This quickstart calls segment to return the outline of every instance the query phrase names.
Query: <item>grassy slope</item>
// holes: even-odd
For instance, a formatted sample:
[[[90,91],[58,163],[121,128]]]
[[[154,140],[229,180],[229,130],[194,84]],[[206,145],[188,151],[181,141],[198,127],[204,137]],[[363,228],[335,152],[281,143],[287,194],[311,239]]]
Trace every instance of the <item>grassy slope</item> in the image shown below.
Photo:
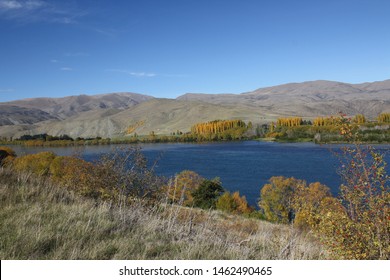
[[[162,204],[151,208],[144,206],[140,203],[124,206],[98,202],[73,195],[66,190],[52,185],[48,182],[25,175],[17,175],[0,168],[0,259],[7,259],[321,259],[326,257],[325,253],[313,239],[287,226],[271,224],[263,221],[253,220],[214,211],[206,211]]]

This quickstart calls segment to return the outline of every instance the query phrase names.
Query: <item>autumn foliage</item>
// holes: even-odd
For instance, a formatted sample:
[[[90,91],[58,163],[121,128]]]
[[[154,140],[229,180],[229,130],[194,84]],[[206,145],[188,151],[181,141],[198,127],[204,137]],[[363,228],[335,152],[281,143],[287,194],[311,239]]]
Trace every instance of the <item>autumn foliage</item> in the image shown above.
[[[360,124],[363,124],[367,122],[367,121],[366,117],[362,114],[358,114],[357,115],[356,114],[352,120],[354,123]]]
[[[216,134],[224,132],[224,131],[236,128],[242,127],[246,127],[246,125],[243,121],[239,120],[217,120],[209,122],[196,124],[191,128],[191,132],[195,134]]]
[[[279,126],[292,127],[296,126],[300,126],[301,125],[303,120],[302,119],[301,117],[291,117],[287,118],[278,118],[277,121],[276,125]]]
[[[167,186],[165,187],[168,198],[170,202],[175,203],[186,206],[193,206],[193,197],[192,193],[198,188],[205,179],[194,171],[184,170],[178,174],[172,179],[169,181]]]
[[[254,209],[248,205],[248,203],[245,196],[240,196],[240,194],[238,191],[233,193],[227,192],[226,192],[219,197],[216,203],[216,209],[235,214],[248,214],[254,211]]]
[[[383,123],[390,123],[390,113],[381,113],[378,117],[378,122]]]
[[[259,204],[260,208],[262,209],[267,220],[280,223],[293,223],[302,228],[306,228],[317,223],[315,217],[324,198],[332,197],[328,187],[317,182],[307,185],[306,181],[293,178],[294,177],[288,178],[281,176],[270,178],[269,183],[263,186],[261,193]]]
[[[35,154],[31,154],[15,158],[13,162],[13,167],[16,171],[23,172],[30,172],[36,175],[41,176],[49,175],[50,168],[51,162],[55,159],[56,155],[51,152],[42,152]]]
[[[331,117],[318,117],[313,120],[313,126],[325,126],[334,125],[338,125],[339,121],[337,117],[329,116]]]
[[[261,197],[259,205],[267,219],[274,222],[285,223],[289,222],[302,229],[312,231],[328,249],[332,258],[339,259],[390,259],[390,178],[386,172],[386,164],[383,155],[370,146],[362,146],[359,141],[360,137],[356,124],[356,119],[347,118],[343,115],[331,122],[337,123],[341,137],[350,144],[343,147],[336,154],[340,160],[340,168],[339,172],[343,180],[338,197],[333,197],[330,193],[329,188],[319,183],[314,183],[307,185],[305,181],[293,178],[277,177],[272,177],[269,181],[261,190]]]
[[[160,188],[162,184],[162,179],[155,175],[152,169],[148,168],[146,164],[146,160],[139,151],[138,149],[131,148],[129,149],[115,150],[111,153],[104,155],[97,161],[93,163],[84,160],[80,158],[71,156],[58,156],[51,152],[44,152],[17,157],[12,163],[12,167],[15,171],[39,176],[43,176],[64,187],[78,194],[99,199],[119,199],[120,197],[131,198],[147,198],[152,200],[161,195]]]
[[[241,120],[215,120],[210,122],[200,123],[196,124],[191,127],[191,134],[194,135],[197,141],[212,140],[224,140],[241,139],[244,135],[247,130],[248,130],[248,126]]]
[[[0,167],[8,165],[15,159],[16,155],[15,151],[9,147],[1,146],[0,149]]]

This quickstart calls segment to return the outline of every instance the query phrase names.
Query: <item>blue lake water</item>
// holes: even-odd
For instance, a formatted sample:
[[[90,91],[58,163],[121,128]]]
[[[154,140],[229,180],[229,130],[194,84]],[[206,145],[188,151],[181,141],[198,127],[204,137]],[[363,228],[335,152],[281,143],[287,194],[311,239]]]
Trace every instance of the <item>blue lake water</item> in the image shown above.
[[[246,196],[251,205],[255,205],[259,197],[261,187],[273,176],[283,176],[304,179],[308,182],[320,182],[330,187],[333,193],[336,194],[341,183],[337,170],[340,165],[338,159],[334,154],[341,146],[337,145],[318,145],[311,143],[283,143],[248,141],[238,142],[195,144],[140,144],[139,146],[151,165],[157,160],[155,170],[157,174],[169,177],[183,170],[192,170],[207,178],[219,177],[225,189],[232,191],[237,191]],[[122,145],[113,145],[109,146],[95,146],[62,148],[14,147],[18,155],[39,152],[43,150],[52,151],[59,155],[71,155],[80,152],[86,160],[96,160],[104,153],[110,152],[117,147],[125,147]],[[390,158],[390,145],[377,145],[376,149],[386,153],[385,159],[389,162]]]

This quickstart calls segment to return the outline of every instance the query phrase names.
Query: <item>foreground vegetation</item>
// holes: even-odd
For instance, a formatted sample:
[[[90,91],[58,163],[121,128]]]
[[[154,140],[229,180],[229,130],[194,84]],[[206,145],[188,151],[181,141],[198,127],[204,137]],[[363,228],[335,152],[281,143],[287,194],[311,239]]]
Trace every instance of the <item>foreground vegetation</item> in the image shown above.
[[[333,197],[327,187],[319,183],[313,183],[308,186],[305,181],[292,178],[274,177],[261,189],[261,199],[259,203],[267,219],[276,222],[292,224],[296,227],[312,231],[323,243],[329,249],[332,258],[353,259],[390,259],[390,178],[386,172],[386,163],[382,155],[369,146],[363,148],[359,143],[359,131],[349,119],[342,117],[337,120],[344,140],[354,144],[344,147],[338,156],[340,160],[339,172],[344,183],[340,186],[340,197]]]
[[[125,203],[125,197],[116,201],[89,198],[74,193],[65,188],[54,185],[44,177],[36,177],[28,173],[17,173],[9,169],[0,169],[0,259],[7,259],[321,259],[326,257],[326,253],[310,234],[304,233],[289,226],[273,224],[263,221],[232,215],[217,211],[207,211],[195,208],[188,208],[161,202],[152,206],[145,199]]]

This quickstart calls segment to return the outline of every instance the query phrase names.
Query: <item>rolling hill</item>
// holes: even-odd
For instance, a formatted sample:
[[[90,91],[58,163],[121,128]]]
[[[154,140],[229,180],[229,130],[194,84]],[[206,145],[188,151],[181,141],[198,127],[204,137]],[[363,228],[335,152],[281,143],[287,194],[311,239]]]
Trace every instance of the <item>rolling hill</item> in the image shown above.
[[[109,94],[72,96],[61,98],[36,98],[0,103],[0,136],[13,137],[19,137],[24,134],[32,134],[47,133],[53,135],[67,134],[73,137],[120,137],[124,135],[127,128],[139,122],[144,123],[135,131],[140,135],[147,134],[152,131],[158,134],[168,134],[177,130],[188,131],[193,124],[216,119],[240,119],[257,123],[265,123],[275,119],[280,116],[299,116],[310,119],[319,116],[325,116],[336,114],[341,111],[349,115],[363,114],[372,119],[380,113],[390,111],[390,80],[378,82],[357,84],[351,84],[321,80],[299,83],[291,83],[272,87],[262,88],[252,91],[239,94],[211,94],[187,93],[175,99],[164,99],[133,93],[113,93]]]

